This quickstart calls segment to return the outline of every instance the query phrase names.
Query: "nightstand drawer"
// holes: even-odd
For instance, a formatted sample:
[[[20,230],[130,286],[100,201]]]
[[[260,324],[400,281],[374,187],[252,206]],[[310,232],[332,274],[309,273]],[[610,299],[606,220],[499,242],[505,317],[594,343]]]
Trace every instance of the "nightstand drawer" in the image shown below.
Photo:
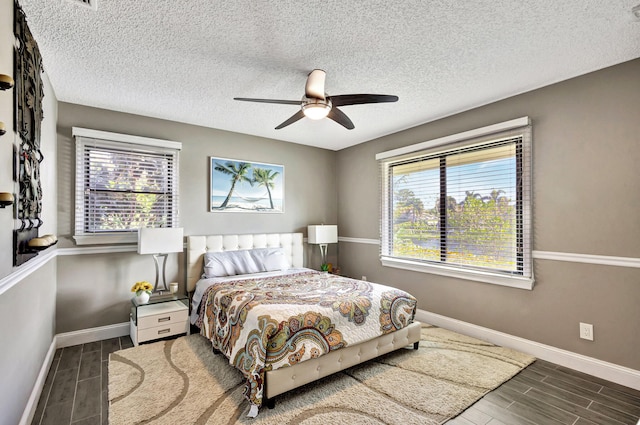
[[[184,320],[178,323],[167,324],[150,328],[138,330],[138,342],[143,342],[163,338],[169,336],[181,334],[188,332],[188,323]]]
[[[138,308],[138,324],[137,322],[138,331],[141,332],[145,329],[159,327],[168,327],[177,323],[183,326],[187,323],[188,315],[188,307],[179,301],[175,301],[158,304],[154,304]]]
[[[186,302],[188,301],[187,297],[182,297],[178,299],[155,298],[150,304],[140,305],[136,303],[132,300],[133,304],[130,317],[130,336],[135,347],[140,343],[177,335],[190,333],[189,313],[189,309]]]

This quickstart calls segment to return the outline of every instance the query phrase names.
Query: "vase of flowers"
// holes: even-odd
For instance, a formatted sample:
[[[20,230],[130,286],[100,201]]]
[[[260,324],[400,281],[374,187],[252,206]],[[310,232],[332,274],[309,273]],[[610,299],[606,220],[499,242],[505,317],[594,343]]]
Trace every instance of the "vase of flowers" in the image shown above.
[[[131,289],[131,292],[134,292],[136,295],[136,302],[139,304],[148,304],[149,300],[152,293],[153,287],[149,282],[145,281],[136,282]]]

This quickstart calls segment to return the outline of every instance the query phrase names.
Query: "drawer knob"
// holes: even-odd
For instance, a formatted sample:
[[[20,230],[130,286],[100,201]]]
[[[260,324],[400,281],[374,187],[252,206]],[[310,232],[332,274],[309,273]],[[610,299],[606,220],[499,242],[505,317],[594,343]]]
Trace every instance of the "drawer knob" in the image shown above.
[[[158,335],[169,333],[170,333],[170,329],[161,329],[163,330],[158,330]]]
[[[163,322],[170,321],[170,316],[166,317],[160,318],[158,318],[158,322]]]

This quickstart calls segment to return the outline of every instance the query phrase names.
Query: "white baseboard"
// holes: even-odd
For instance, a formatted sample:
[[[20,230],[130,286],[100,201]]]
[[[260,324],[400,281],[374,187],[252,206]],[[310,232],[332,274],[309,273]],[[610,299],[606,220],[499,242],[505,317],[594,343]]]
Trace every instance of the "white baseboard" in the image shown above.
[[[518,350],[544,360],[635,389],[640,391],[640,371],[628,368],[579,354],[486,328],[423,310],[418,309],[415,318],[419,321],[474,337],[498,345]]]
[[[56,349],[118,337],[129,335],[129,322],[117,324],[59,334],[54,336],[39,373],[21,419],[18,425],[26,425],[31,424],[40,397],[44,386],[47,375],[52,364]]]
[[[61,348],[113,338],[129,335],[130,330],[129,326],[129,322],[126,322],[117,324],[93,328],[58,334],[56,336],[57,344],[56,348]]]
[[[43,363],[36,380],[20,421],[18,425],[26,425],[31,424],[40,397],[50,368],[52,364],[56,349],[56,337],[54,336],[46,355]]]

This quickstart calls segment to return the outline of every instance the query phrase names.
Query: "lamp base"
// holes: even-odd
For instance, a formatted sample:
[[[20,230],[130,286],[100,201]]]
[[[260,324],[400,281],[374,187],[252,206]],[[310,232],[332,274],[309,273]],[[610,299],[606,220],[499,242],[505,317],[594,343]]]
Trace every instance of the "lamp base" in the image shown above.
[[[153,291],[153,295],[161,295],[165,292],[170,292],[165,278],[166,262],[168,254],[155,254],[153,256],[155,264],[156,274],[156,278]]]
[[[319,244],[319,248],[320,248],[322,263],[320,264],[325,265],[327,262],[327,256],[328,244]]]

